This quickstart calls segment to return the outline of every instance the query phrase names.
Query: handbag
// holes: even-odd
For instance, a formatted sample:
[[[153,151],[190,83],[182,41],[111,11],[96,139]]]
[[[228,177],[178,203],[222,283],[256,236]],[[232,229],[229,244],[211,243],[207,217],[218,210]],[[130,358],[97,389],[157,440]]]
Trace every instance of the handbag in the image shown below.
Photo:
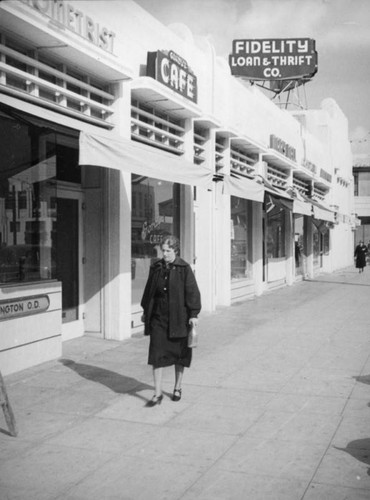
[[[197,347],[198,343],[198,334],[194,325],[191,325],[189,330],[188,337],[188,346],[189,348],[193,348]]]

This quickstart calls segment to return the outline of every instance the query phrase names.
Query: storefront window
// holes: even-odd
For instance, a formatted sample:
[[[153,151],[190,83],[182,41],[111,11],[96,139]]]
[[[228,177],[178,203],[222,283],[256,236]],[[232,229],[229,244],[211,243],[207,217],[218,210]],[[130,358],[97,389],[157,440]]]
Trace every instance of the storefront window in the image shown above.
[[[248,240],[248,231],[249,223],[248,218],[250,211],[248,211],[248,201],[237,197],[231,196],[231,280],[251,278],[251,271],[252,267],[248,257],[248,253],[250,246]]]
[[[20,283],[56,278],[56,266],[54,244],[56,216],[56,156],[52,151],[48,151],[45,129],[31,125],[4,112],[0,112],[0,128],[1,132],[0,151],[0,284]],[[55,133],[51,141],[55,143]]]
[[[304,246],[303,242],[304,230],[304,215],[295,214],[294,221],[294,246],[295,268],[295,275],[304,275]]]
[[[267,259],[282,258],[286,256],[285,241],[285,210],[276,206],[274,206],[267,214],[267,234],[266,243]]]
[[[316,225],[314,223],[313,226],[313,264],[315,268],[320,268],[322,265],[322,239],[321,234]]]
[[[145,284],[148,276],[150,265],[153,259],[161,257],[160,245],[165,235],[172,234],[179,236],[180,202],[180,185],[169,182],[132,174],[132,260],[131,264],[132,282],[132,304],[140,303]]]
[[[366,196],[364,197],[370,196],[370,172],[358,172],[357,177],[357,193],[355,193],[355,195],[360,196]]]
[[[47,123],[2,105],[0,111],[0,285],[23,283],[61,278],[57,271],[57,185],[59,178],[68,182],[80,182],[80,170],[78,166],[78,142],[77,135],[68,137],[49,128]],[[66,241],[60,243],[66,246]]]
[[[327,255],[329,254],[330,246],[330,231],[328,230],[324,233],[323,238],[323,250],[325,255]]]

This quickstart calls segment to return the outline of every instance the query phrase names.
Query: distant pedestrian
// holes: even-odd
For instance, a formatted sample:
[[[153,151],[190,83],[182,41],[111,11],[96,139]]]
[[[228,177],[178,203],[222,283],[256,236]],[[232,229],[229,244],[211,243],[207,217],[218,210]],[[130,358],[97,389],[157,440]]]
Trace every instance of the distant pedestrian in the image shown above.
[[[356,260],[356,268],[358,268],[360,273],[363,272],[364,268],[366,265],[366,255],[368,252],[367,246],[362,242],[364,241],[360,241],[358,245],[356,246],[354,255]]]
[[[150,407],[160,404],[163,398],[162,389],[162,368],[175,365],[175,383],[172,400],[177,401],[181,400],[182,391],[181,384],[185,367],[190,367],[192,356],[192,349],[188,347],[188,341],[189,325],[197,326],[197,317],[201,309],[201,297],[195,277],[189,264],[179,257],[180,242],[174,235],[164,236],[161,246],[163,258],[155,260],[150,267],[148,278],[141,303],[144,313],[142,318],[145,325],[145,334],[150,336],[148,364],[152,365],[155,390],[155,395],[146,405]]]
[[[299,241],[295,241],[295,260],[296,268],[298,268],[300,264],[300,260],[301,252],[300,246],[298,242]]]

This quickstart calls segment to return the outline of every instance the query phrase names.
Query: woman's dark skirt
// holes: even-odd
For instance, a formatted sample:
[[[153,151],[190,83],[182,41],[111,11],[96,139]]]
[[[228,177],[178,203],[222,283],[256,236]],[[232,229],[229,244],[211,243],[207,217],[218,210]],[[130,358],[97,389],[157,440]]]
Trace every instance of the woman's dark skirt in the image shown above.
[[[192,356],[192,349],[187,346],[188,338],[169,338],[168,309],[168,301],[167,297],[156,298],[150,325],[150,339],[148,360],[148,364],[155,368],[166,367],[173,365],[181,365],[185,367],[190,367]]]

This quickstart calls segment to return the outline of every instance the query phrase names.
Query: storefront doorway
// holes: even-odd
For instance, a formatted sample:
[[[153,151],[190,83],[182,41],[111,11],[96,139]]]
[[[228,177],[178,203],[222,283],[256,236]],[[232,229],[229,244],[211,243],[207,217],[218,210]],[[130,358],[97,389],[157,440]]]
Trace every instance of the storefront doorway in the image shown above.
[[[64,341],[84,334],[82,285],[83,281],[82,242],[82,206],[83,196],[81,192],[58,188],[57,207],[58,214],[57,221],[57,229],[56,248],[58,277],[57,278],[62,284],[62,335]]]
[[[268,284],[278,284],[283,283],[286,279],[286,259],[287,255],[286,244],[287,220],[287,210],[286,206],[289,207],[288,203],[271,195],[267,195],[265,199],[265,212],[266,216],[265,221],[264,242],[265,248],[266,276]]]
[[[304,216],[300,214],[294,214],[294,249],[295,271],[295,276],[301,276],[306,274],[305,263],[304,240]]]
[[[318,220],[317,224],[313,223],[313,264],[314,270],[318,271],[322,268],[323,262],[323,236],[321,232],[316,225],[320,223]]]

